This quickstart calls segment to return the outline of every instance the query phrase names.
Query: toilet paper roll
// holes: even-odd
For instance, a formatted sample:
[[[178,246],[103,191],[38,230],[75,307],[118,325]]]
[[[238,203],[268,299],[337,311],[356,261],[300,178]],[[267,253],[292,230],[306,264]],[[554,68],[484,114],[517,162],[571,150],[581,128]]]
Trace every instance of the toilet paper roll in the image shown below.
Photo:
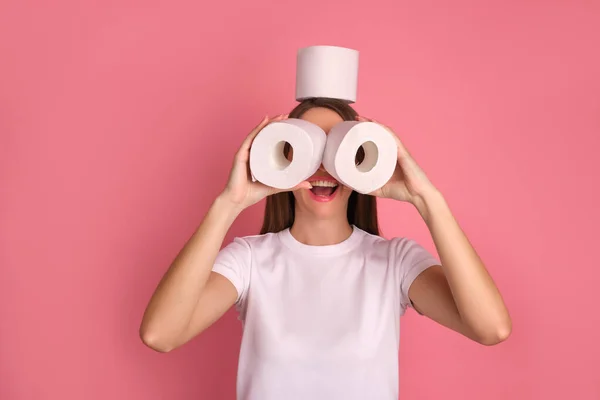
[[[309,98],[322,97],[340,99],[350,103],[356,102],[358,77],[359,55],[358,50],[334,46],[310,46],[298,50],[297,55],[296,86],[296,100],[301,101]]]
[[[300,119],[291,118],[281,121],[271,123],[262,129],[255,138],[251,147],[249,164],[253,179],[258,181],[268,186],[280,189],[290,189],[311,176],[317,171],[321,163],[326,143],[326,134],[319,126]],[[283,153],[285,142],[289,143],[293,151],[293,157],[290,163]]]
[[[397,162],[397,144],[392,134],[380,125],[372,122],[345,121],[338,124],[331,129],[327,137],[327,142],[323,157],[323,165],[330,174],[341,183],[363,194],[368,194],[380,188],[387,183],[394,173]],[[356,154],[362,145],[365,155],[361,163],[356,165]]]

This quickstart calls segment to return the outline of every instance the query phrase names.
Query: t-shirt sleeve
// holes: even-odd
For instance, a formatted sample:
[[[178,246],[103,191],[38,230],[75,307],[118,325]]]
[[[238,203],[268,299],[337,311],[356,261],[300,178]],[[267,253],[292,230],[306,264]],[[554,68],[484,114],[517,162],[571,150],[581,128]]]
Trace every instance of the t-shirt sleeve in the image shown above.
[[[247,241],[242,238],[235,237],[233,241],[219,251],[215,260],[212,270],[213,271],[222,275],[226,278],[233,284],[237,291],[238,296],[235,304],[239,306],[244,299],[248,291],[250,277],[251,255],[251,250]]]
[[[401,314],[404,314],[407,308],[412,306],[408,293],[410,287],[419,274],[428,268],[441,263],[426,249],[414,240],[406,238],[398,238],[396,241],[396,261],[395,266],[398,270],[400,301]]]

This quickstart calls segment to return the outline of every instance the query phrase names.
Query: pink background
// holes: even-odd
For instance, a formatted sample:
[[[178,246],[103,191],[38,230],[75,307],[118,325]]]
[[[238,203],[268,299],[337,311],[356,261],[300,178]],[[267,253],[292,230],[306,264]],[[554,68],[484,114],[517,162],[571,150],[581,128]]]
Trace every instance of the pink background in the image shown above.
[[[511,338],[497,347],[482,347],[411,312],[403,321],[401,345],[401,399],[600,399],[600,301],[597,228],[600,218],[598,203],[600,110],[600,5],[591,1],[488,2],[346,1],[344,6],[313,0],[301,2],[104,1],[43,1],[3,0],[0,9],[0,399],[233,399],[241,326],[232,311],[200,337],[170,354],[157,354],[142,345],[137,333],[144,306],[161,276],[224,185],[233,154],[245,135],[266,114],[288,112],[294,105],[295,53],[297,48],[318,43],[352,47],[361,51],[358,111],[393,126],[447,200],[503,292],[515,323]],[[381,201],[381,220],[385,236],[408,235],[434,250],[427,229],[411,206]],[[262,215],[262,202],[238,218],[226,239],[258,232]]]

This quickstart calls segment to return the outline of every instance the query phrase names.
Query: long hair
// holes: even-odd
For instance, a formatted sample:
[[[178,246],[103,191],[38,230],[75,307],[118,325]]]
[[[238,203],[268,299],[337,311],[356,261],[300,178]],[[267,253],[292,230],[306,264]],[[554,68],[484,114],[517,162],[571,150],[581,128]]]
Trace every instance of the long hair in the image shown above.
[[[271,232],[275,233],[291,227],[294,223],[295,213],[295,201],[294,194],[290,191],[275,194],[267,197],[263,222],[260,234]],[[348,222],[369,233],[375,235],[380,235],[378,223],[376,199],[374,196],[366,195],[353,191],[349,197],[347,211]],[[299,118],[311,108],[320,107],[331,109],[337,113],[345,120],[352,121],[356,120],[357,112],[348,104],[341,100],[325,98],[313,98],[302,101],[289,114],[289,118]],[[364,151],[361,146],[356,157],[358,165],[364,157]],[[289,144],[285,144],[284,153],[289,152]]]

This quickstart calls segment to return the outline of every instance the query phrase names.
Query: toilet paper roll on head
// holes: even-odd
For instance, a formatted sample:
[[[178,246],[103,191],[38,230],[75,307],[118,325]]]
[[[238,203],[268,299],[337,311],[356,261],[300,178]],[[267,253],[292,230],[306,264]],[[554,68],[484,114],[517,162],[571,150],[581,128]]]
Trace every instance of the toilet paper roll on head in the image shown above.
[[[322,163],[326,171],[340,183],[362,194],[368,194],[382,187],[393,175],[397,161],[397,144],[391,133],[378,124],[370,122],[344,121],[336,125],[327,134],[318,126],[302,119],[288,119],[267,125],[255,138],[250,151],[250,169],[254,180],[278,189],[290,189],[315,174]],[[291,161],[284,155],[283,150],[286,142],[290,144],[293,154]],[[361,146],[364,152],[364,159],[357,166],[356,157]]]
[[[297,54],[296,77],[296,100],[300,101],[311,98],[328,98],[339,99],[351,103],[356,102],[358,77],[359,55],[358,50],[334,46],[310,46],[298,50]]]

